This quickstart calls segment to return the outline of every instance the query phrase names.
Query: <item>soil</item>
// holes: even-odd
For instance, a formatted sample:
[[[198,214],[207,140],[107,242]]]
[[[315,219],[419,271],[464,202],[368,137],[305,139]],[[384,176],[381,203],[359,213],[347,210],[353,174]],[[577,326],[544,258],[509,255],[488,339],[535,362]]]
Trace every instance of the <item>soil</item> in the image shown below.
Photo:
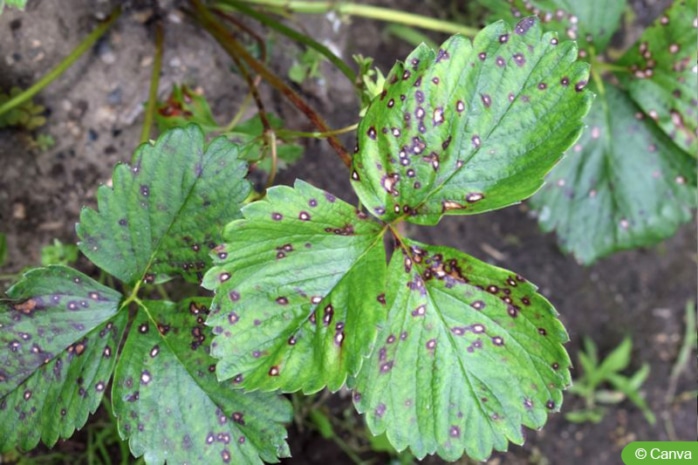
[[[526,204],[483,215],[445,219],[438,228],[414,228],[415,235],[423,241],[454,246],[490,263],[511,269],[535,282],[560,313],[571,339],[567,347],[574,362],[585,335],[597,342],[601,355],[607,354],[628,334],[634,341],[630,373],[647,363],[652,371],[642,390],[659,421],[650,425],[628,400],[609,408],[601,424],[571,424],[562,414],[552,415],[543,431],[526,431],[526,445],[493,455],[488,464],[620,464],[620,450],[631,440],[667,440],[662,414],[672,421],[680,440],[696,440],[696,398],[690,396],[667,410],[665,395],[685,329],[684,312],[687,301],[696,297],[696,224],[683,226],[674,237],[652,248],[618,253],[586,268],[559,251],[554,235],[541,233]],[[95,189],[109,180],[114,164],[128,161],[139,140],[154,48],[146,10],[128,10],[107,36],[61,77],[35,98],[48,109],[48,123],[37,132],[53,136],[56,144],[45,152],[31,147],[32,133],[0,129],[0,232],[7,236],[9,254],[0,274],[14,273],[40,262],[40,249],[57,238],[65,243],[75,243],[74,225],[83,206],[95,206]],[[7,10],[0,17],[0,88],[28,87],[69,53],[112,7],[105,0],[30,1],[26,13]],[[165,98],[173,82],[201,86],[221,123],[235,113],[246,92],[238,76],[230,72],[230,62],[212,40],[189,23],[183,15],[172,9],[166,20],[167,32],[160,95]],[[299,17],[299,24],[348,60],[354,52],[375,57],[379,67],[386,73],[395,60],[406,56],[412,48],[387,34],[384,24],[365,20],[343,22],[329,16]],[[310,141],[303,161],[280,174],[278,182],[290,184],[297,176],[352,201],[348,174],[326,142]],[[323,78],[302,86],[305,97],[325,116],[332,127],[342,127],[356,122],[357,105],[350,86],[338,72],[326,67]],[[353,463],[339,447],[309,428],[291,427],[289,440],[293,456],[283,463],[300,464]],[[459,2],[439,1],[390,0],[382,4],[432,16],[457,9]],[[626,31],[629,37],[637,36],[640,24],[650,23],[668,1],[634,0],[637,22]],[[278,111],[294,129],[313,129],[274,92],[265,89],[263,97],[271,109]],[[698,369],[694,353],[688,370],[680,376],[676,393],[695,390]],[[291,62],[291,51],[278,40],[273,67],[284,71]],[[332,412],[343,412],[349,404],[340,394],[326,404]],[[583,407],[580,399],[568,394],[562,412]],[[77,264],[85,271],[93,271],[85,260]],[[438,458],[427,458],[424,463],[442,463]],[[382,462],[387,462],[387,456],[377,455]],[[436,41],[445,37],[432,34]]]

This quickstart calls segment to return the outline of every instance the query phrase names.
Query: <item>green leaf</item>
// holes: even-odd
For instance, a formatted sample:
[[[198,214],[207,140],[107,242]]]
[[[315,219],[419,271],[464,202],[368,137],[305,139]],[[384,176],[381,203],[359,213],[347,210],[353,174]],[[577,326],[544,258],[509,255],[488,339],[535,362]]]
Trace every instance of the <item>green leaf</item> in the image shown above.
[[[464,452],[472,458],[483,461],[493,449],[506,450],[508,440],[521,445],[523,441],[522,424],[531,428],[541,428],[549,412],[559,410],[562,399],[562,390],[570,384],[569,358],[562,345],[567,336],[550,303],[536,292],[536,288],[519,276],[479,261],[454,249],[406,241],[394,252],[388,271],[388,320],[379,333],[376,349],[359,374],[354,384],[354,399],[357,409],[365,414],[369,428],[376,435],[386,432],[391,442],[399,452],[409,446],[418,459],[435,452],[447,460],[457,460]]]
[[[605,414],[605,410],[600,407],[596,408],[569,412],[565,414],[565,418],[569,421],[575,423],[580,423],[589,422],[597,424],[601,422]]]
[[[541,186],[544,176],[559,159],[563,151],[577,139],[582,130],[582,118],[588,110],[592,96],[583,90],[588,78],[588,65],[576,62],[577,51],[574,42],[559,42],[553,33],[542,34],[538,21],[526,17],[513,30],[502,21],[489,26],[480,32],[473,42],[457,34],[445,42],[438,53],[421,45],[403,63],[398,63],[387,78],[387,86],[381,95],[372,102],[358,129],[358,143],[352,170],[353,186],[367,209],[384,221],[391,221],[403,217],[413,223],[436,224],[443,214],[474,214],[511,205],[531,195]]]
[[[185,85],[180,86],[174,85],[171,93],[166,102],[160,102],[155,116],[155,120],[159,131],[162,132],[172,128],[183,127],[190,123],[198,124],[206,132],[214,131],[220,128],[214,118],[208,103],[202,92],[191,89]]]
[[[268,150],[264,153],[263,146],[263,137],[264,128],[259,115],[255,116],[239,124],[226,134],[232,141],[244,147],[239,157],[251,163],[255,162],[257,168],[270,173],[272,166],[272,161]],[[277,138],[277,170],[285,169],[292,164],[301,158],[303,154],[303,147],[294,143],[289,143]],[[268,113],[267,118],[273,130],[283,129],[284,124],[282,120],[272,113]]]
[[[0,0],[0,14],[2,13],[5,6],[6,5],[18,8],[19,9],[24,10],[25,6],[26,6],[27,0]]]
[[[217,463],[258,464],[278,461],[277,457],[290,455],[285,441],[286,433],[282,423],[290,421],[292,409],[287,401],[275,395],[258,393],[246,393],[216,380],[214,360],[207,354],[211,331],[203,325],[210,299],[187,299],[177,304],[161,301],[145,301],[141,303],[121,355],[116,371],[112,398],[120,434],[129,440],[130,449],[136,457],[144,455],[147,464],[178,463]]]
[[[53,244],[42,247],[41,252],[41,263],[43,266],[56,265],[69,265],[75,263],[78,258],[79,250],[77,246],[72,244],[63,244],[59,239],[54,239]]]
[[[679,147],[694,157],[698,156],[698,89],[696,85],[696,63],[698,59],[698,19],[696,15],[698,4],[697,0],[687,0],[673,3],[671,7],[646,30],[638,40],[616,64],[630,68],[631,73],[619,72],[617,76],[632,98],[647,115],[652,118]]]
[[[26,450],[34,448],[40,439],[49,446],[54,445],[59,437],[66,438],[85,424],[88,415],[96,410],[113,371],[115,358],[126,323],[126,313],[116,314],[121,295],[71,268],[54,266],[32,270],[7,292],[10,301],[0,302],[0,452],[16,447]]]
[[[326,439],[331,439],[336,436],[331,422],[329,418],[326,413],[322,410],[318,408],[312,408],[309,413],[308,416],[310,420],[314,425],[317,429],[321,436]]]
[[[632,341],[629,337],[625,337],[621,343],[607,356],[604,359],[599,366],[597,371],[598,375],[601,379],[605,379],[610,374],[621,371],[627,367],[630,362],[632,347]]]
[[[560,36],[576,40],[580,48],[584,50],[580,57],[587,57],[586,50],[593,48],[596,53],[603,52],[607,47],[612,37],[621,25],[621,19],[627,0],[479,0],[482,4],[492,12],[494,18],[510,21],[518,21],[522,16],[537,15],[543,24],[544,30],[557,32]]]
[[[645,118],[628,96],[607,82],[604,91],[599,93],[586,120],[588,128],[578,142],[548,176],[547,184],[532,200],[533,206],[539,210],[539,222],[544,231],[556,230],[562,249],[573,253],[581,263],[588,264],[605,255],[618,250],[650,245],[672,235],[680,225],[690,220],[696,203],[695,190],[696,184],[695,161],[676,146],[649,118]]]
[[[42,126],[46,123],[46,118],[44,115],[46,108],[36,104],[30,99],[0,116],[0,129],[8,126],[13,127],[22,127],[28,130],[32,130]],[[23,92],[19,87],[12,87],[9,93],[0,92],[0,106]],[[0,13],[2,9],[0,4]]]
[[[0,266],[4,265],[7,259],[7,243],[6,236],[4,233],[0,233]]]
[[[183,129],[173,129],[163,134],[154,145],[142,144],[136,152],[134,165],[118,165],[113,172],[113,189],[104,185],[97,191],[98,211],[84,208],[77,229],[80,250],[95,264],[128,284],[143,280],[150,282],[167,280],[168,275],[179,273],[190,279],[194,279],[211,265],[210,250],[221,242],[220,231],[227,222],[240,216],[239,208],[250,191],[249,182],[244,179],[247,170],[246,163],[238,159],[238,148],[223,138],[214,139],[208,146],[204,146],[204,136],[198,127],[191,125]]]
[[[647,404],[645,400],[638,391],[639,387],[634,386],[628,378],[617,374],[609,374],[608,379],[613,386],[627,396],[642,412],[649,424],[654,425],[656,422],[656,417]],[[647,375],[649,372],[649,366],[644,364],[642,369],[647,370]]]
[[[238,385],[251,389],[315,392],[326,386],[335,392],[343,385],[347,376],[355,374],[370,351],[377,332],[376,325],[384,318],[383,298],[386,263],[381,227],[343,201],[302,181],[296,181],[294,188],[279,186],[269,189],[264,200],[252,203],[243,209],[245,219],[230,223],[225,232],[226,245],[218,249],[218,262],[206,275],[202,285],[217,292],[207,324],[214,327],[213,356],[219,359],[217,373],[220,379],[233,378]]]

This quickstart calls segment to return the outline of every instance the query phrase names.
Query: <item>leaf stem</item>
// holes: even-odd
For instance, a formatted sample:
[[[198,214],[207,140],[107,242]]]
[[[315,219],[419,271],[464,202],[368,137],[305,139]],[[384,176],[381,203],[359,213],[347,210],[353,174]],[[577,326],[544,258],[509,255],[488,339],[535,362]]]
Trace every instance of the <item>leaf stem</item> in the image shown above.
[[[161,20],[155,24],[155,55],[151,75],[149,92],[149,96],[146,108],[140,141],[140,143],[145,143],[149,141],[151,130],[157,109],[157,99],[159,80],[161,71],[163,52],[164,34],[164,30]]]
[[[601,72],[608,71],[623,72],[628,73],[631,71],[627,67],[605,62],[596,58],[591,61],[592,69],[594,68]]]
[[[289,0],[239,0],[244,3],[279,9],[291,13],[320,14],[334,12],[340,15],[356,16],[427,29],[449,34],[455,34],[459,33],[465,36],[473,37],[477,34],[478,29],[465,26],[455,23],[397,10],[369,5],[336,1],[311,1]]]
[[[194,8],[193,16],[214,38],[229,56],[241,59],[253,70],[259,74],[271,85],[278,90],[293,104],[306,115],[306,116],[322,133],[330,130],[322,118],[292,89],[278,76],[251,55],[237,40],[231,39],[230,33],[225,28],[211,13],[200,0],[188,0]],[[333,147],[347,167],[351,167],[351,156],[336,137],[332,136],[328,138],[329,144]]]
[[[0,116],[30,100],[38,93],[52,82],[59,77],[79,58],[101,37],[103,36],[121,14],[121,7],[116,7],[112,12],[107,20],[98,26],[65,58],[54,68],[43,76],[42,78],[28,89],[9,100],[0,106]]]
[[[216,9],[226,10],[235,9],[256,20],[268,27],[290,38],[298,43],[302,44],[318,52],[326,58],[356,86],[357,84],[357,77],[353,70],[340,58],[333,53],[330,49],[306,35],[299,32],[269,17],[268,15],[262,14],[247,6],[242,1],[232,0],[222,0],[215,5]]]
[[[280,129],[276,131],[279,136],[283,138],[303,137],[308,138],[325,138],[346,133],[353,131],[358,127],[358,122],[349,126],[325,132],[306,132],[296,131],[284,129]]]
[[[265,187],[267,189],[272,186],[276,176],[277,170],[278,161],[277,156],[277,148],[276,135],[273,130],[268,130],[270,131],[265,131],[265,142],[269,145],[271,152],[271,167],[269,175]]]
[[[250,91],[248,91],[243,100],[238,110],[233,118],[226,126],[221,128],[221,132],[225,133],[230,132],[238,125],[249,105],[252,99],[252,95]]]

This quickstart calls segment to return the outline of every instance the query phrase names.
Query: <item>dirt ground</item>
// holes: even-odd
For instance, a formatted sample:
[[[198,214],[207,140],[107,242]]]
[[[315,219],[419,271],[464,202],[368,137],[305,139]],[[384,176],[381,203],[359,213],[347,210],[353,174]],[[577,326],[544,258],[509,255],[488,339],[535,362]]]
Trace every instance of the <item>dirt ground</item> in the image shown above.
[[[628,334],[634,340],[631,373],[647,362],[652,372],[642,391],[659,422],[649,426],[640,411],[627,401],[609,409],[604,421],[597,425],[569,423],[562,414],[552,415],[543,431],[527,431],[527,444],[493,456],[487,464],[620,464],[620,450],[631,440],[667,440],[662,414],[669,375],[682,341],[685,302],[696,297],[696,223],[682,227],[674,237],[652,248],[619,253],[585,269],[558,250],[554,235],[542,235],[525,204],[489,214],[446,219],[436,228],[414,229],[420,240],[454,246],[490,263],[509,268],[537,283],[542,293],[556,306],[572,340],[567,347],[574,362],[583,336],[592,336],[604,356]],[[139,139],[154,47],[152,37],[141,13],[126,12],[106,37],[35,99],[49,110],[48,123],[38,132],[53,135],[56,144],[46,152],[30,148],[29,134],[0,129],[0,232],[7,235],[9,257],[0,274],[9,274],[40,262],[40,248],[57,238],[66,243],[76,242],[74,228],[82,205],[94,206],[96,187],[108,181],[114,164],[128,161]],[[7,10],[0,17],[0,88],[28,87],[70,51],[112,7],[105,0],[30,1],[26,13]],[[230,72],[230,61],[204,33],[192,27],[183,16],[173,11],[166,19],[167,33],[160,95],[165,97],[173,83],[194,84],[203,88],[220,123],[232,117],[245,93],[238,77]],[[353,52],[375,57],[385,73],[396,59],[404,58],[411,47],[385,34],[384,24],[363,20],[343,22],[331,17],[302,17],[301,24],[349,61]],[[352,201],[348,173],[325,142],[309,141],[303,161],[280,175],[279,182],[290,184],[297,176]],[[324,114],[333,128],[355,123],[357,108],[351,87],[338,72],[327,70],[325,78],[303,86],[304,96]],[[353,463],[335,444],[306,429],[301,432],[292,426],[289,439],[294,458],[283,461],[289,464]],[[681,440],[696,440],[696,397],[681,402],[667,412]],[[443,14],[455,1],[392,0],[381,3],[417,13]],[[264,95],[268,104],[299,129],[311,130],[302,117],[268,89]],[[668,2],[641,0],[633,2],[640,23],[648,24]],[[696,389],[696,359],[693,353],[689,371],[680,377],[677,394]],[[274,68],[285,70],[291,61],[289,51],[278,45]],[[568,394],[562,412],[581,407],[582,401]],[[342,401],[333,400],[333,410],[346,408]],[[437,458],[427,458],[425,463],[443,463]],[[629,29],[628,36],[637,36],[637,29]],[[11,284],[2,280],[0,290]]]

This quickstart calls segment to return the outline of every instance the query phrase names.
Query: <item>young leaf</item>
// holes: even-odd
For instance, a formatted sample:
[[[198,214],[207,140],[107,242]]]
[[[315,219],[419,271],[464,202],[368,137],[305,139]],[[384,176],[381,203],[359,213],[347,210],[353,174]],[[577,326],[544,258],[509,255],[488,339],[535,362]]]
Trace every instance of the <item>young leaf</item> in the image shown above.
[[[255,167],[269,173],[272,168],[272,161],[269,155],[269,150],[264,151],[262,145],[264,128],[259,115],[255,116],[239,124],[226,134],[232,141],[242,146],[240,157],[241,158],[251,163],[255,162]],[[301,158],[303,154],[303,148],[299,145],[295,143],[285,143],[281,140],[277,138],[277,170],[281,170],[286,168]],[[283,121],[272,113],[267,114],[268,121],[273,129],[279,129],[283,128]],[[268,155],[260,160],[265,154]]]
[[[465,452],[472,458],[483,461],[493,449],[506,450],[508,440],[519,444],[523,442],[521,427],[540,428],[545,423],[548,412],[559,410],[562,399],[561,390],[570,385],[569,358],[561,344],[567,341],[567,336],[550,303],[536,292],[536,288],[519,276],[487,264],[454,249],[404,241],[392,257],[388,272],[388,319],[378,336],[376,349],[355,380],[354,400],[358,410],[366,414],[368,426],[375,435],[385,432],[398,452],[409,446],[418,459],[435,452],[447,460],[456,460]]]
[[[129,438],[130,451],[137,457],[145,454],[147,464],[178,463],[207,463],[261,464],[263,460],[267,462],[278,462],[277,457],[288,456],[289,451],[285,441],[286,433],[282,424],[291,420],[291,404],[276,395],[257,393],[246,393],[216,381],[214,359],[207,354],[210,330],[204,326],[209,299],[189,299],[178,304],[162,301],[143,301],[125,344],[116,370],[112,400],[120,434]]]
[[[559,159],[562,152],[578,138],[582,130],[582,119],[588,110],[592,96],[583,90],[588,80],[588,65],[576,62],[577,52],[574,42],[559,42],[553,33],[543,35],[537,20],[525,17],[513,30],[503,22],[492,24],[480,32],[472,42],[461,36],[452,36],[437,53],[421,45],[403,63],[398,63],[387,78],[385,91],[370,106],[358,129],[359,137],[352,172],[353,187],[368,210],[383,220],[390,221],[401,217],[418,224],[436,224],[443,214],[472,214],[503,207],[517,202],[531,195],[541,186],[544,176]]]
[[[671,7],[646,30],[634,46],[618,61],[618,65],[628,67],[632,73],[624,72],[616,74],[633,99],[662,129],[676,144],[693,157],[698,156],[698,89],[696,85],[696,61],[698,61],[698,50],[696,46],[698,39],[698,19],[696,15],[698,4],[697,0],[688,0],[673,3]]]
[[[206,132],[217,130],[219,127],[212,114],[211,110],[205,97],[202,93],[194,90],[185,85],[174,85],[171,93],[166,102],[160,102],[155,117],[159,132],[178,127],[183,127],[190,123],[196,123]]]
[[[78,247],[92,262],[126,283],[132,284],[142,279],[148,282],[167,279],[168,275],[179,273],[193,279],[210,265],[209,251],[220,242],[219,231],[225,223],[240,216],[239,209],[250,191],[250,185],[244,178],[247,171],[246,163],[238,159],[238,148],[223,138],[217,138],[205,147],[203,134],[197,126],[191,125],[183,129],[173,129],[163,134],[154,145],[143,144],[136,152],[134,166],[118,165],[113,172],[113,189],[102,185],[97,194],[99,211],[84,209],[76,229],[81,241]]]
[[[557,32],[560,36],[576,40],[580,48],[586,51],[591,47],[598,53],[603,52],[607,47],[614,33],[619,29],[623,12],[626,6],[626,0],[586,0],[582,1],[558,0],[479,0],[483,5],[491,11],[494,18],[514,22],[520,20],[522,16],[536,15],[544,25],[544,30]],[[580,57],[587,56],[585,51]]]
[[[600,91],[586,120],[588,128],[575,146],[550,174],[546,185],[531,201],[538,210],[541,227],[547,231],[556,230],[561,247],[566,251],[572,252],[581,263],[588,264],[614,251],[653,244],[674,234],[679,225],[691,220],[691,210],[696,205],[695,192],[696,182],[695,161],[680,149],[648,118],[644,117],[627,95],[612,85],[606,83],[604,92]],[[613,116],[609,117],[610,108]]]
[[[216,249],[219,259],[205,277],[203,286],[216,290],[212,312],[207,321],[216,336],[212,344],[212,355],[219,359],[216,372],[221,380],[233,377],[235,383],[250,389],[315,392],[326,386],[331,390],[340,389],[349,374],[355,374],[370,351],[376,335],[376,326],[384,315],[382,300],[386,263],[381,227],[343,201],[302,181],[297,181],[294,187],[280,186],[269,189],[265,199],[248,205],[243,209],[244,219],[230,223],[225,232],[226,245]]]
[[[97,410],[113,370],[116,353],[126,324],[126,313],[116,314],[121,295],[71,268],[56,266],[32,270],[7,292],[11,301],[0,303],[0,425],[0,452],[16,447],[26,450],[34,448],[40,440],[52,447],[60,437],[67,438],[84,425],[89,414]]]

